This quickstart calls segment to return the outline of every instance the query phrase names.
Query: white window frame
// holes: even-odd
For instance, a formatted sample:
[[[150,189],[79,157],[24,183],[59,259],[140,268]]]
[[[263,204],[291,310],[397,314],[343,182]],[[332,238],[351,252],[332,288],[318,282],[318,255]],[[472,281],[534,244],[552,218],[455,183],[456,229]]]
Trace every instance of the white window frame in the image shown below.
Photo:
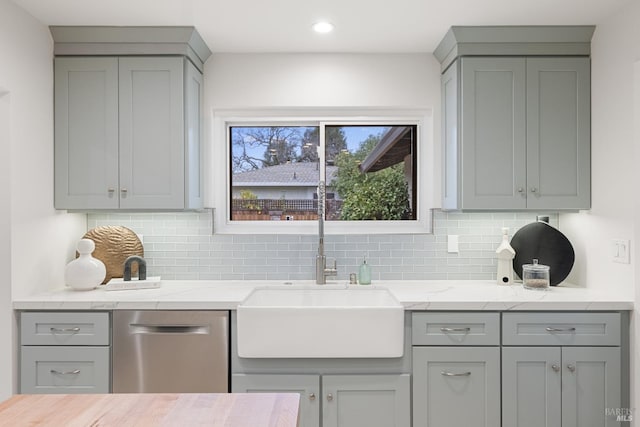
[[[278,109],[250,110],[232,110],[216,111],[212,113],[211,145],[207,154],[208,165],[206,173],[207,205],[214,209],[214,233],[225,234],[318,234],[318,221],[230,221],[231,186],[229,126],[274,126],[369,125],[384,125],[405,124],[417,126],[417,178],[418,186],[416,220],[385,221],[325,221],[325,235],[378,234],[432,234],[432,214],[436,189],[435,172],[436,168],[433,127],[433,110],[396,109],[392,110],[372,109],[344,109],[336,108],[323,110],[282,110]],[[323,171],[325,165],[320,165]]]

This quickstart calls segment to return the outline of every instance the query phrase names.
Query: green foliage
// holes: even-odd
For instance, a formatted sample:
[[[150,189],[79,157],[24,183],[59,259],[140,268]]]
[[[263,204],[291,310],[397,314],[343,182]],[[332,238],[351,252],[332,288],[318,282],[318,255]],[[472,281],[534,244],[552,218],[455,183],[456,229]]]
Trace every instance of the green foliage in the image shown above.
[[[257,200],[258,198],[256,194],[249,190],[245,189],[244,189],[240,191],[240,196],[239,198],[244,201],[250,201],[248,202],[243,204],[244,208],[251,210],[259,210],[261,209],[259,204],[258,203],[254,203],[250,202],[253,200]]]
[[[380,140],[380,136],[371,136],[363,142],[358,151],[352,154],[348,153],[340,153],[336,159],[336,164],[339,168],[333,185],[343,200],[340,220],[398,220],[405,219],[410,215],[408,186],[405,180],[402,163],[376,172],[364,174],[360,172],[358,167]]]
[[[244,189],[240,191],[240,199],[245,200],[253,200],[258,199],[257,195],[251,191],[246,189]]]

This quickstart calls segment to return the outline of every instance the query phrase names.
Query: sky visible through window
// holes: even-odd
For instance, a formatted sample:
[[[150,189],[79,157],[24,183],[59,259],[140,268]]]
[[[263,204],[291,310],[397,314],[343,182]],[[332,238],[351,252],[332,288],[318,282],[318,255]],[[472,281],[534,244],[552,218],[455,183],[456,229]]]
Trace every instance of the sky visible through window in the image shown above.
[[[368,125],[364,126],[340,126],[344,133],[348,150],[352,153],[358,150],[361,143],[367,139],[371,135],[378,136],[385,132],[388,128],[387,126],[373,126]],[[243,147],[248,156],[257,159],[261,159],[264,155],[265,148],[263,145],[255,144],[256,145],[248,144]],[[232,127],[232,141],[237,141],[240,136],[240,132],[243,132],[243,127]],[[314,127],[299,127],[300,131],[300,135],[302,135],[306,129],[311,129]],[[241,172],[238,170],[234,170],[234,173]],[[256,128],[260,128],[260,126],[256,126]]]

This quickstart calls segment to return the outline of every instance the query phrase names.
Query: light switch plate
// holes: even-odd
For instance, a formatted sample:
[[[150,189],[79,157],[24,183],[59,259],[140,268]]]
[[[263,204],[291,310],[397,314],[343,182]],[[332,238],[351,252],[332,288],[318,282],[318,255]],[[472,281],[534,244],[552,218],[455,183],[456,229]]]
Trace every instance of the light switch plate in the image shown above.
[[[611,244],[612,254],[612,261],[614,262],[628,264],[630,263],[630,240],[622,239],[613,239]]]

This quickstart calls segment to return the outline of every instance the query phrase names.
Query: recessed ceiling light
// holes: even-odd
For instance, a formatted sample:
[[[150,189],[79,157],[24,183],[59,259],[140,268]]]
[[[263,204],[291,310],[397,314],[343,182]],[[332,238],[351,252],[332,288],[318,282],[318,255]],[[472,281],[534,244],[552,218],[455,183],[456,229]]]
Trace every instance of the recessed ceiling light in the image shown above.
[[[313,30],[318,33],[328,33],[334,30],[334,25],[330,23],[325,21],[320,21],[322,22],[318,22],[313,25]]]

